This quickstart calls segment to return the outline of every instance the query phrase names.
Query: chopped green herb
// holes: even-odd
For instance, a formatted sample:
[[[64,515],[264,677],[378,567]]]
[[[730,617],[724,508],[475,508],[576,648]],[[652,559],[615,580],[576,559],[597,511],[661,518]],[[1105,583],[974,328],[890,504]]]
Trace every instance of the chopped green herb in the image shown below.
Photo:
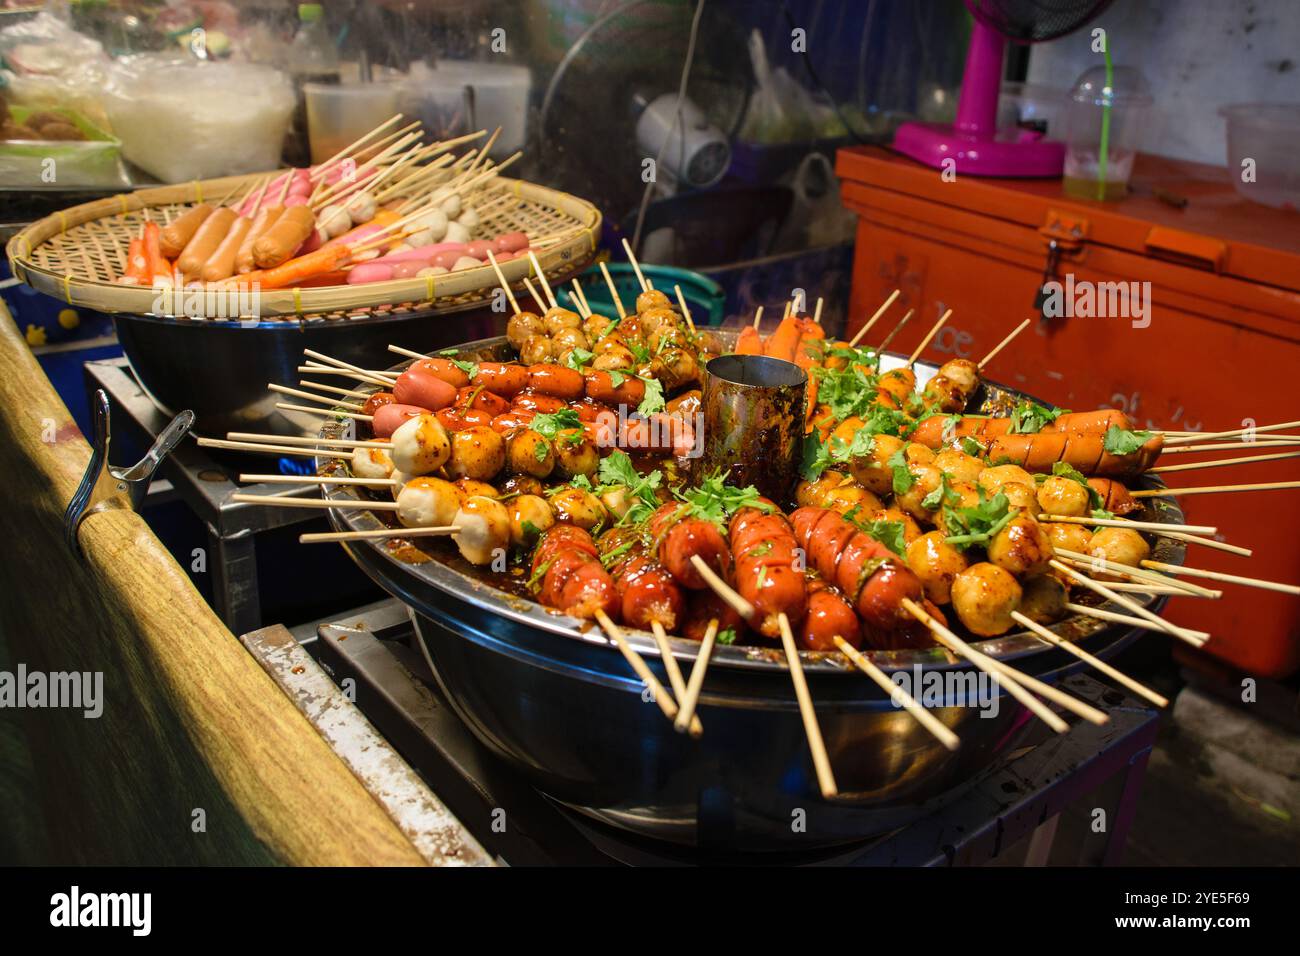
[[[468,377],[472,379],[478,375],[478,364],[474,362],[452,359],[452,364],[465,373]]]
[[[608,372],[613,388],[617,388],[621,386],[627,377],[624,373],[618,370],[610,369]]]
[[[624,489],[634,503],[620,523],[627,524],[638,524],[650,516],[659,504],[656,492],[662,481],[662,472],[655,470],[643,476],[637,471],[630,458],[625,452],[615,450],[601,460],[598,473],[602,492],[612,489]]]
[[[545,438],[555,440],[561,433],[576,429],[576,433],[565,434],[561,437],[567,444],[579,444],[584,436],[581,427],[582,423],[577,411],[570,408],[565,408],[553,413],[536,415],[529,423],[529,427]]]
[[[866,534],[878,541],[899,556],[903,556],[906,550],[905,531],[905,526],[903,522],[883,519],[877,520],[858,520],[854,516],[858,509],[856,506],[843,516]]]
[[[940,507],[956,503],[961,500],[961,496],[951,488],[948,473],[941,473],[940,485],[924,497],[921,506],[930,511],[937,511]]]
[[[630,536],[627,540],[602,555],[600,559],[603,566],[609,568],[620,557],[632,549],[637,544],[637,539]]]
[[[640,378],[645,384],[645,395],[638,408],[638,415],[648,416],[664,410],[666,406],[662,384],[656,379],[649,377]]]
[[[732,627],[728,627],[719,631],[716,635],[715,639],[716,643],[724,645],[733,645],[737,638],[736,630]]]
[[[1067,462],[1059,461],[1053,464],[1052,476],[1061,477],[1076,482],[1081,485],[1088,494],[1090,506],[1095,509],[1101,508],[1104,503],[1099,492],[1089,484],[1086,477]]]
[[[436,354],[440,356],[450,356],[455,355],[459,353],[459,349],[455,348],[449,348],[438,351]]]
[[[944,525],[950,532],[944,541],[962,550],[974,545],[987,543],[1011,521],[1013,514],[1009,508],[1009,502],[1005,494],[999,492],[991,499],[986,498],[984,491],[979,488],[979,505],[968,508],[955,508],[947,504],[943,506]]]
[[[767,569],[767,565],[761,565],[756,581],[756,589],[761,590],[766,579]]]
[[[551,450],[549,442],[544,439],[536,443],[534,453],[535,457],[538,462],[544,462]]]
[[[724,482],[722,474],[718,472],[705,478],[698,487],[677,492],[677,497],[689,505],[688,514],[710,521],[725,532],[727,519],[738,510],[747,507],[753,507],[766,512],[773,510],[773,506],[760,500],[761,496],[755,487],[737,488]]]
[[[554,557],[550,560],[545,562],[536,569],[526,583],[526,587],[530,590],[535,590],[541,582],[554,561]]]
[[[569,351],[566,360],[566,365],[570,368],[580,371],[591,362],[595,354],[587,350],[575,347]]]
[[[892,470],[892,487],[895,495],[905,494],[914,486],[916,479],[909,469],[904,448],[900,448],[885,462]]]
[[[969,455],[977,458],[982,457],[984,450],[980,443],[973,438],[967,436],[962,438],[960,442],[962,450]]]
[[[1068,414],[1068,409],[1052,410],[1031,401],[1022,401],[1016,405],[1010,417],[1012,421],[1008,431],[1013,434],[1024,434],[1040,432],[1043,427],[1053,422],[1063,414]]]
[[[534,536],[538,536],[542,533],[542,529],[528,519],[524,519],[521,523],[521,529],[525,535]]]
[[[816,431],[805,436],[802,445],[800,473],[805,480],[814,481],[818,479],[833,462],[830,449],[829,443],[823,443],[817,436]]]
[[[1103,446],[1106,452],[1114,455],[1121,456],[1132,454],[1142,447],[1150,438],[1152,433],[1148,431],[1132,431],[1123,429],[1116,425],[1111,425],[1105,434]]]

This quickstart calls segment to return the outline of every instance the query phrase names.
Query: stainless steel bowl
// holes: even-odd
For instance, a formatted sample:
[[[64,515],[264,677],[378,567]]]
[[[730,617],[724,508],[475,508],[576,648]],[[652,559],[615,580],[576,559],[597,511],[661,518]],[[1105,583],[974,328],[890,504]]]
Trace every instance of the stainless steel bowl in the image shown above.
[[[552,797],[597,818],[634,832],[680,843],[703,843],[755,850],[802,848],[850,842],[903,824],[954,798],[988,772],[1013,747],[1032,718],[1016,701],[1000,695],[995,715],[966,705],[961,687],[947,688],[935,714],[961,737],[961,748],[951,754],[838,655],[803,653],[805,669],[841,794],[830,802],[820,796],[787,669],[776,653],[762,648],[718,647],[708,670],[698,712],[705,731],[698,741],[676,733],[654,704],[645,702],[642,684],[598,629],[497,589],[442,560],[413,564],[398,560],[382,543],[358,542],[346,546],[358,565],[379,585],[408,605],[445,695],[478,738]],[[975,646],[1051,684],[1080,669],[1079,661],[1025,633],[1012,633]],[[1052,629],[1105,659],[1142,633],[1077,615]],[[907,670],[925,681],[972,671],[935,650],[875,652],[868,655],[887,672]],[[338,529],[361,530],[381,526],[372,513],[351,509],[329,513]],[[629,641],[666,682],[652,635],[629,630]],[[1005,387],[985,385],[981,407],[992,409],[1026,396]],[[462,345],[482,358],[507,357],[503,339]],[[1154,549],[1158,560],[1181,564],[1183,547],[1162,537]],[[673,638],[672,652],[687,673],[699,645]],[[1146,517],[1172,523],[1183,520],[1177,505],[1165,498]],[[1163,606],[1163,597],[1132,595],[1154,611]],[[340,488],[327,493],[341,499],[356,498],[356,491]],[[346,427],[332,422],[324,434],[341,435]],[[918,364],[918,378],[925,380],[935,368]]]

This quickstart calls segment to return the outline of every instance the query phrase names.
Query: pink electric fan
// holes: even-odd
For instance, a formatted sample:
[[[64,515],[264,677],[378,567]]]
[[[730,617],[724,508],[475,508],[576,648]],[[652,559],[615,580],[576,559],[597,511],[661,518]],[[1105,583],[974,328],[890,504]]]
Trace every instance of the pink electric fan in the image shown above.
[[[964,0],[975,20],[969,47],[955,121],[953,125],[911,122],[901,125],[894,136],[893,149],[936,169],[952,158],[959,173],[996,177],[1058,177],[1062,174],[1065,144],[1046,140],[1040,132],[1015,128],[997,130],[996,121],[1006,39],[1024,43],[1048,41],[1072,32],[1102,12],[1112,0]]]

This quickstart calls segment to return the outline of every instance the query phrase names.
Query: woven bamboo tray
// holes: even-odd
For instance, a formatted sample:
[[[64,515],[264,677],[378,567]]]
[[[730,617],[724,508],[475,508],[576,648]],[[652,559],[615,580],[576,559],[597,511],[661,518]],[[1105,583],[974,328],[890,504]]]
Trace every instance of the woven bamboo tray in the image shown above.
[[[125,271],[125,256],[130,239],[138,235],[147,215],[164,226],[195,203],[242,195],[268,174],[258,173],[141,190],[75,206],[32,223],[13,237],[5,247],[13,275],[39,291],[76,305],[104,312],[158,315],[159,294],[150,288],[117,284],[111,280]],[[502,177],[494,180],[475,202],[482,205],[501,196],[514,197],[485,213],[475,235],[487,237],[510,231],[526,232],[546,273],[572,273],[594,256],[602,216],[593,205],[577,197],[536,184]],[[424,308],[462,307],[489,298],[499,282],[490,264],[437,276],[331,287],[261,290],[258,316],[263,319],[317,317],[344,319],[366,315],[377,307],[407,304]],[[502,272],[513,286],[533,271],[527,257],[501,263]],[[178,321],[217,321],[218,317],[198,318],[176,314]],[[242,316],[226,315],[221,320],[238,320]],[[176,293],[179,306],[187,297]]]

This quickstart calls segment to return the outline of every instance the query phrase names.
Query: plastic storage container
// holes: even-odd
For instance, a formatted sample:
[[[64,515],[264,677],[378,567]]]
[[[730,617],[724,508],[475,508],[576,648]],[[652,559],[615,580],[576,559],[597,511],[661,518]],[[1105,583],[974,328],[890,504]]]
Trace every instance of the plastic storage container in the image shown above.
[[[46,108],[38,111],[62,116],[85,136],[86,140],[13,140],[0,142],[0,186],[31,187],[42,184],[54,188],[118,188],[128,184],[120,158],[121,142],[73,110]],[[16,122],[23,124],[38,109],[21,106],[11,106],[10,113]]]
[[[368,84],[346,85],[308,83],[303,86],[310,142],[312,164],[322,163],[371,130],[379,123],[398,112],[403,89],[401,83],[377,82]]]
[[[1237,192],[1246,199],[1279,208],[1294,210],[1300,209],[1300,104],[1250,103],[1224,106],[1218,112],[1227,122],[1227,155],[1229,176]]]

